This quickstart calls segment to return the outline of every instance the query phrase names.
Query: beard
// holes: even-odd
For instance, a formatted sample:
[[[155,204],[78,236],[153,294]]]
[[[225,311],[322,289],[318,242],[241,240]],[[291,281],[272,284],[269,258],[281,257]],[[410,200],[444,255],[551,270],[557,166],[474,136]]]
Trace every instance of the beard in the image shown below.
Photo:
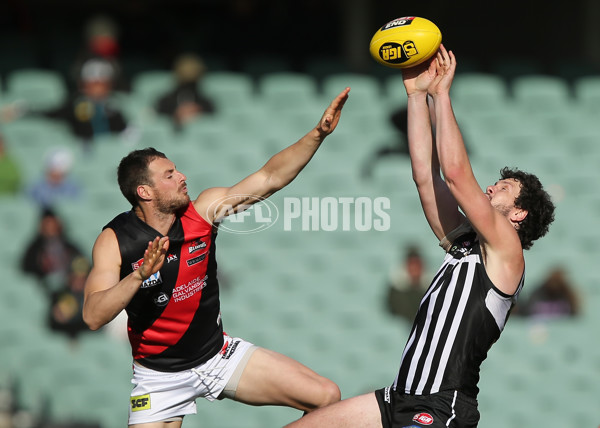
[[[492,203],[492,206],[504,216],[506,217],[511,211],[514,207],[515,206],[509,206],[505,204],[496,204]]]
[[[159,212],[163,214],[173,214],[177,212],[186,208],[190,201],[190,196],[186,193],[178,193],[168,197],[166,197],[161,194],[157,194],[155,197],[156,207]]]

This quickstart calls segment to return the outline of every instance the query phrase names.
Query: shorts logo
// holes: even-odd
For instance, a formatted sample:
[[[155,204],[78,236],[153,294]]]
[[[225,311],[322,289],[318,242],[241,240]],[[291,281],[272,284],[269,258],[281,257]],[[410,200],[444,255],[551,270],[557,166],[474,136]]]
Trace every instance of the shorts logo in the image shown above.
[[[199,256],[191,259],[186,262],[189,268],[190,267],[201,262],[206,258],[206,254],[203,254]]]
[[[238,346],[240,342],[238,341],[234,341],[236,342],[229,342],[225,345],[224,346],[220,353],[222,355],[222,359],[229,359],[234,353]]]
[[[134,412],[144,410],[149,410],[151,407],[150,401],[150,397],[149,393],[144,395],[131,397],[130,401],[131,403],[131,410]]]
[[[391,403],[390,388],[391,387],[385,387],[384,390],[384,401],[387,403]]]
[[[426,413],[418,413],[413,417],[413,421],[417,422],[424,425],[430,425],[433,423],[434,419],[430,414]]]

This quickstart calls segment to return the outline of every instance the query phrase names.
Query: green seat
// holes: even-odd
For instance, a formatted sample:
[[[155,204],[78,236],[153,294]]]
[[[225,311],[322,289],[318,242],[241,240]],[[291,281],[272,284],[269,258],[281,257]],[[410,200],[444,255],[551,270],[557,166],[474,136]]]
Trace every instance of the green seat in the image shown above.
[[[464,73],[456,76],[451,88],[453,100],[457,107],[471,111],[478,111],[495,112],[506,108],[506,104],[508,97],[508,89],[506,83],[500,76],[486,73]]]
[[[291,108],[298,108],[302,106],[309,106],[318,99],[318,90],[316,81],[311,75],[295,72],[266,73],[258,82],[258,91],[262,101],[271,109],[275,111]]]
[[[174,88],[175,82],[172,71],[166,70],[150,70],[136,74],[133,78],[131,84],[131,96],[137,98],[150,107],[152,107],[159,97]]]
[[[66,85],[61,75],[57,72],[51,70],[37,69],[22,69],[11,72],[7,77],[6,83],[7,97],[14,101],[23,101],[31,110],[45,110],[59,107],[65,100],[67,93]]]
[[[571,104],[571,98],[570,89],[567,82],[563,79],[555,76],[541,75],[537,75],[520,76],[515,78],[512,83],[512,96],[518,106],[522,107],[524,111],[532,113],[551,111],[559,109],[563,109],[566,105]]]
[[[573,82],[573,90],[576,102],[583,110],[592,113],[597,113],[600,109],[600,76],[596,75],[590,76],[580,77]]]
[[[221,113],[225,113],[238,110],[242,110],[247,111],[253,107],[254,87],[254,83],[251,76],[247,74],[239,72],[223,71],[213,71],[206,74],[203,79],[203,89],[206,95],[215,101],[217,110]]]
[[[379,80],[370,75],[355,73],[339,73],[330,75],[324,78],[322,82],[322,93],[325,98],[325,102],[328,103],[343,90],[347,87],[351,88],[349,98],[344,107],[345,112],[359,111],[363,112],[367,109],[381,107],[381,88]]]

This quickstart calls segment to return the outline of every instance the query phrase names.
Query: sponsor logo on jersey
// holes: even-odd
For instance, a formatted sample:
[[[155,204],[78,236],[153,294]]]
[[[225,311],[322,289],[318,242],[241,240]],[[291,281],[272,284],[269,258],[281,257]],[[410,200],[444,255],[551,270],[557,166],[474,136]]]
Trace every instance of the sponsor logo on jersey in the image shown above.
[[[155,296],[154,299],[154,303],[159,307],[163,307],[167,305],[169,301],[169,297],[165,292],[161,292]]]
[[[187,262],[188,267],[190,267],[196,264],[201,262],[206,258],[206,254],[203,254],[199,256],[188,260],[187,260],[186,264]]]
[[[414,414],[413,421],[425,425],[430,425],[433,423],[434,419],[430,414],[426,413],[422,412],[424,413],[419,413],[415,415]]]
[[[131,264],[132,268],[133,272],[134,271],[138,270],[141,266],[143,262],[143,258]]]
[[[189,250],[189,254],[191,254],[202,249],[206,248],[206,243],[199,239],[192,241],[191,246],[187,249]]]
[[[161,272],[157,272],[153,274],[148,278],[142,282],[141,288],[149,288],[157,285],[162,284],[162,279],[160,273]]]
[[[167,263],[169,263],[173,261],[177,261],[178,259],[177,255],[175,254],[169,254],[167,257]]]
[[[141,288],[149,288],[157,285],[162,284],[162,279],[160,273],[161,272],[156,272],[142,282]],[[143,258],[131,264],[133,271],[134,271],[138,270],[141,266],[143,262]]]
[[[131,410],[134,412],[144,410],[149,410],[151,407],[150,399],[150,395],[148,394],[144,394],[146,395],[134,396],[130,398]]]

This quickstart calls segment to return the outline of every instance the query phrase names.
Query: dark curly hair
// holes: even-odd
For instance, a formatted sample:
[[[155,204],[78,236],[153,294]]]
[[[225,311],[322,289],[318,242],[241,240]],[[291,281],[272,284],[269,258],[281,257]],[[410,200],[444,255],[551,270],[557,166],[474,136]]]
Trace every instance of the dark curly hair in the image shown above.
[[[501,179],[513,179],[518,181],[521,186],[520,192],[514,203],[515,207],[526,210],[528,213],[524,220],[520,222],[517,232],[524,250],[531,248],[533,242],[543,236],[548,232],[550,224],[554,221],[554,215],[555,207],[549,194],[544,190],[542,185],[538,178],[534,175],[514,168],[505,167],[500,171]]]
[[[150,162],[157,158],[166,158],[165,154],[151,147],[148,148],[132,151],[120,161],[117,172],[118,183],[121,191],[124,196],[131,204],[134,208],[138,205],[137,186],[147,184],[152,184],[150,178],[148,170],[148,166]]]

